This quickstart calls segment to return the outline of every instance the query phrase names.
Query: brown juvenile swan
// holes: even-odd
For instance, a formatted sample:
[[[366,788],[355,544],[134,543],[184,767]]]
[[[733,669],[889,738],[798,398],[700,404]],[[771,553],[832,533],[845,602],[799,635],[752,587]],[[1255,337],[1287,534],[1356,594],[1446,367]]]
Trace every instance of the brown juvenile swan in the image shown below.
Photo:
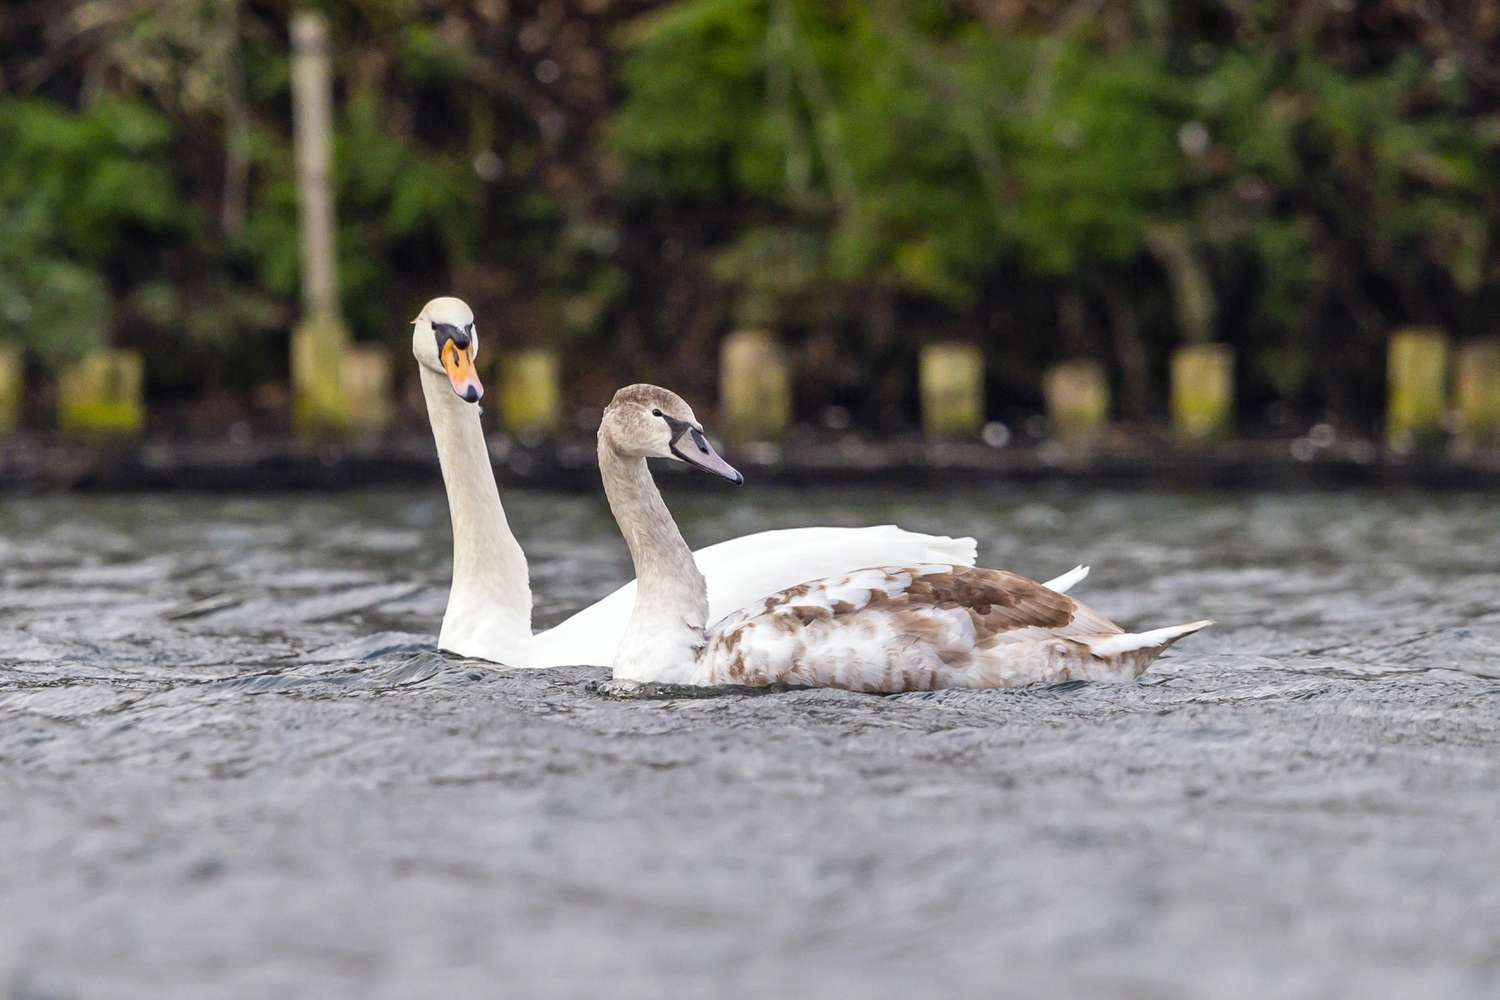
[[[1078,680],[1121,681],[1134,679],[1171,643],[1212,623],[1206,620],[1130,634],[1092,609],[1043,585],[1008,572],[936,561],[865,569],[803,583],[752,603],[712,623],[704,579],[657,489],[646,460],[653,457],[679,460],[738,484],[744,478],[714,452],[691,408],[673,392],[646,384],[621,388],[606,410],[598,432],[599,465],[608,500],[634,561],[638,581],[635,605],[612,665],[616,680],[697,685],[765,685],[777,683],[889,692],[955,687],[1011,687]]]

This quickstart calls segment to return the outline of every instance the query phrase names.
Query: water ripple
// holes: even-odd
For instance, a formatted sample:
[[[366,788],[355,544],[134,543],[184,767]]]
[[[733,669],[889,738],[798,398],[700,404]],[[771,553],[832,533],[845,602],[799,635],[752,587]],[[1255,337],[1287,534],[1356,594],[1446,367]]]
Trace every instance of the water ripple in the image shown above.
[[[318,497],[11,497],[0,511],[0,879],[0,991],[29,996],[401,997],[487,995],[498,981],[525,995],[727,995],[971,996],[992,993],[998,968],[1014,991],[1107,995],[1497,995],[1500,867],[1491,832],[1500,827],[1500,520],[1488,495],[1354,492],[1316,495],[1100,492],[1054,489],[697,492],[671,499],[692,543],[790,524],[886,523],[980,538],[982,562],[1044,578],[1083,561],[1094,570],[1077,595],[1131,627],[1214,616],[1220,624],[1172,650],[1137,684],[868,696],[828,690],[687,690],[612,684],[601,666],[521,671],[435,653],[451,548],[440,489]],[[515,494],[506,507],[531,556],[541,625],[629,577],[626,553],[598,498]]]

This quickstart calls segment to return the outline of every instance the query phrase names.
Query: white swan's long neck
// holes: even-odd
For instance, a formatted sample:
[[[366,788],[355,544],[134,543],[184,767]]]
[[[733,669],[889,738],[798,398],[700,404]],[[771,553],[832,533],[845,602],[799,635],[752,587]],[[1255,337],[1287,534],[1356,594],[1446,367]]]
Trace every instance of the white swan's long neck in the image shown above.
[[[453,577],[439,642],[440,648],[518,666],[526,665],[530,651],[532,609],[528,567],[524,554],[512,533],[502,507],[481,424],[479,406],[461,400],[453,392],[445,376],[420,367],[421,383],[447,493],[453,537]]]
[[[599,465],[608,502],[632,556],[637,582],[635,604],[612,666],[615,679],[689,684],[704,642],[708,605],[706,584],[683,537],[661,497],[645,460],[622,456],[601,439],[599,446]]]

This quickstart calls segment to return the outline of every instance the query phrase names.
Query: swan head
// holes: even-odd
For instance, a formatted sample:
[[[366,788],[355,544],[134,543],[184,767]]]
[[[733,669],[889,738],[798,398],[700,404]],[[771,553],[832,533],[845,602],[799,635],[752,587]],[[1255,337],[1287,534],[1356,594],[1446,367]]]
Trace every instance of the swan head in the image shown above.
[[[469,403],[478,403],[484,391],[474,366],[478,345],[473,313],[469,306],[458,298],[445,296],[432,299],[426,304],[413,322],[412,350],[419,366],[448,378],[455,394]]]
[[[683,462],[737,484],[743,483],[743,476],[715,452],[691,408],[680,396],[668,390],[648,384],[636,384],[620,389],[604,412],[599,429],[600,443],[625,458],[664,458]]]

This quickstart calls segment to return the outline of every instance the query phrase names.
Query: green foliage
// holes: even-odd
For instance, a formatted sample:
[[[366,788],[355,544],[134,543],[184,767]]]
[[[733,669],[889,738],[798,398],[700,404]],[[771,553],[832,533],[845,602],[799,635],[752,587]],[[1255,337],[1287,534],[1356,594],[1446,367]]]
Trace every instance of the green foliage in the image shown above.
[[[735,241],[715,255],[712,270],[718,279],[739,289],[738,309],[734,318],[737,326],[748,328],[770,328],[789,317],[808,318],[816,313],[820,305],[825,306],[823,319],[836,310],[838,303],[824,300],[817,294],[831,283],[825,242],[814,232],[783,227],[764,226],[746,228]]]
[[[637,54],[622,67],[620,79],[632,97],[612,124],[616,147],[642,167],[635,178],[645,195],[727,196],[741,184],[763,194],[779,185],[776,167],[782,132],[766,112],[764,104],[767,20],[764,5],[730,0],[707,0],[697,3],[671,5],[636,23],[625,36]]]
[[[1453,296],[1478,296],[1496,280],[1492,203],[1495,137],[1485,138],[1463,63],[1452,53],[1436,59],[1400,31],[1380,43],[1352,40],[1334,15],[1317,15],[1289,31],[1259,10],[1220,11],[1251,44],[1224,48],[1186,15],[1123,6],[1088,16],[1018,18],[990,27],[937,3],[834,5],[805,0],[684,0],[640,22],[624,37],[626,97],[609,138],[631,166],[627,190],[635,199],[686,208],[709,199],[739,206],[750,217],[717,255],[716,277],[736,289],[744,315],[804,322],[811,291],[838,302],[881,287],[961,313],[976,308],[1000,267],[1017,266],[1040,287],[1056,278],[1110,303],[1165,317],[1184,313],[1151,305],[1152,289],[1133,290],[1142,267],[1156,270],[1160,290],[1196,295],[1197,284],[1166,280],[1170,273],[1210,275],[1217,292],[1253,304],[1229,318],[1210,303],[1194,303],[1194,313],[1232,326],[1211,335],[1252,338],[1277,391],[1296,392],[1311,365],[1296,339],[1331,309],[1362,324],[1410,319],[1390,303],[1421,307],[1445,287]],[[1152,232],[1184,233],[1186,242],[1157,243]],[[1156,343],[1193,333],[1149,330]]]
[[[48,100],[11,100],[0,102],[0,147],[8,151],[0,161],[0,246],[0,338],[25,345],[53,365],[105,341],[110,321],[110,298],[104,271],[117,258],[129,256],[134,242],[168,237],[187,223],[165,155],[171,131],[162,115],[143,103],[117,100],[101,101],[84,113],[75,113]]]
[[[636,190],[646,197],[752,196],[793,217],[834,219],[826,232],[833,276],[852,283],[884,283],[959,306],[972,302],[990,270],[1007,254],[1021,257],[1040,273],[1070,273],[1094,258],[1126,259],[1140,250],[1143,221],[1168,203],[1181,184],[1182,164],[1174,133],[1187,105],[1178,82],[1145,52],[1099,53],[1079,31],[1046,49],[1034,38],[999,36],[963,22],[902,6],[827,5],[811,2],[752,4],[705,0],[668,7],[630,34],[631,54],[622,74],[629,94],[611,133],[617,148],[634,160]]]
[[[477,242],[478,180],[458,159],[459,151],[425,151],[387,130],[387,109],[374,91],[362,91],[351,96],[335,139],[335,183],[340,209],[338,244],[341,295],[347,314],[357,329],[382,330],[392,327],[392,312],[411,307],[388,298],[390,262],[406,248],[437,247],[450,260],[472,256]],[[262,133],[255,144],[255,157],[264,178],[259,195],[259,209],[248,223],[247,242],[266,288],[291,299],[301,284],[297,194],[290,147],[283,139]]]
[[[1378,386],[1379,339],[1402,322],[1479,326],[1500,288],[1496,235],[1500,27],[1459,5],[1423,8],[1382,0],[1351,13],[1324,3],[956,4],[942,0],[675,0],[632,18],[646,4],[498,5],[473,1],[325,0],[335,77],[335,177],[342,304],[356,337],[395,335],[420,301],[442,289],[475,298],[497,335],[517,340],[590,339],[591,377],[615,373],[621,361],[699,379],[702,371],[668,353],[701,355],[728,324],[799,329],[852,359],[848,382],[863,392],[886,374],[858,367],[909,359],[928,331],[1038,330],[1037,345],[991,345],[1025,368],[1007,383],[1039,385],[1041,368],[1065,355],[1116,352],[1117,375],[1165,372],[1168,349],[1185,336],[1231,342],[1267,395],[1296,396],[1317,380]],[[222,0],[101,0],[89,7],[92,29],[74,39],[76,4],[23,0],[26,17],[0,21],[0,337],[53,364],[108,339],[144,349],[150,378],[187,386],[212,358],[234,358],[219,371],[246,384],[285,373],[284,356],[252,364],[297,318],[300,265],[285,5]]]
[[[1016,209],[1016,235],[1023,258],[1042,273],[1070,274],[1101,259],[1126,260],[1142,251],[1145,227],[1153,217],[1171,213],[1184,180],[1185,165],[1175,132],[1192,114],[1180,82],[1146,52],[1096,53],[1082,38],[1066,41],[1050,72],[1055,76],[1045,99],[1016,119],[1011,143],[1019,194]]]
[[[182,214],[170,168],[165,161],[171,129],[161,114],[145,104],[128,101],[101,101],[83,114],[76,114],[45,100],[15,101],[0,104],[0,141],[8,151],[0,171],[0,202],[46,221],[63,248],[87,260],[106,262],[132,236],[160,235],[181,224]]]
[[[91,268],[46,253],[43,244],[25,236],[18,240],[0,240],[0,342],[23,345],[49,366],[56,366],[103,343],[110,319],[110,298],[103,279]],[[11,216],[0,216],[0,226],[12,235],[22,232]]]
[[[1430,68],[1405,57],[1377,76],[1351,77],[1304,54],[1289,63],[1264,52],[1230,54],[1200,83],[1200,103],[1205,116],[1235,155],[1236,173],[1274,186],[1282,211],[1265,213],[1255,224],[1269,231],[1256,240],[1273,272],[1285,272],[1292,261],[1284,254],[1290,227],[1303,235],[1295,248],[1304,261],[1313,217],[1399,260],[1428,260],[1439,264],[1460,291],[1473,292],[1478,287],[1488,242],[1483,200],[1490,175],[1485,166],[1486,151],[1474,129],[1460,117],[1465,96],[1453,86],[1428,90]],[[1423,115],[1413,115],[1408,109],[1418,94],[1435,105]],[[1420,281],[1419,275],[1398,269],[1388,276],[1399,281]],[[1289,223],[1286,210],[1309,222]]]

